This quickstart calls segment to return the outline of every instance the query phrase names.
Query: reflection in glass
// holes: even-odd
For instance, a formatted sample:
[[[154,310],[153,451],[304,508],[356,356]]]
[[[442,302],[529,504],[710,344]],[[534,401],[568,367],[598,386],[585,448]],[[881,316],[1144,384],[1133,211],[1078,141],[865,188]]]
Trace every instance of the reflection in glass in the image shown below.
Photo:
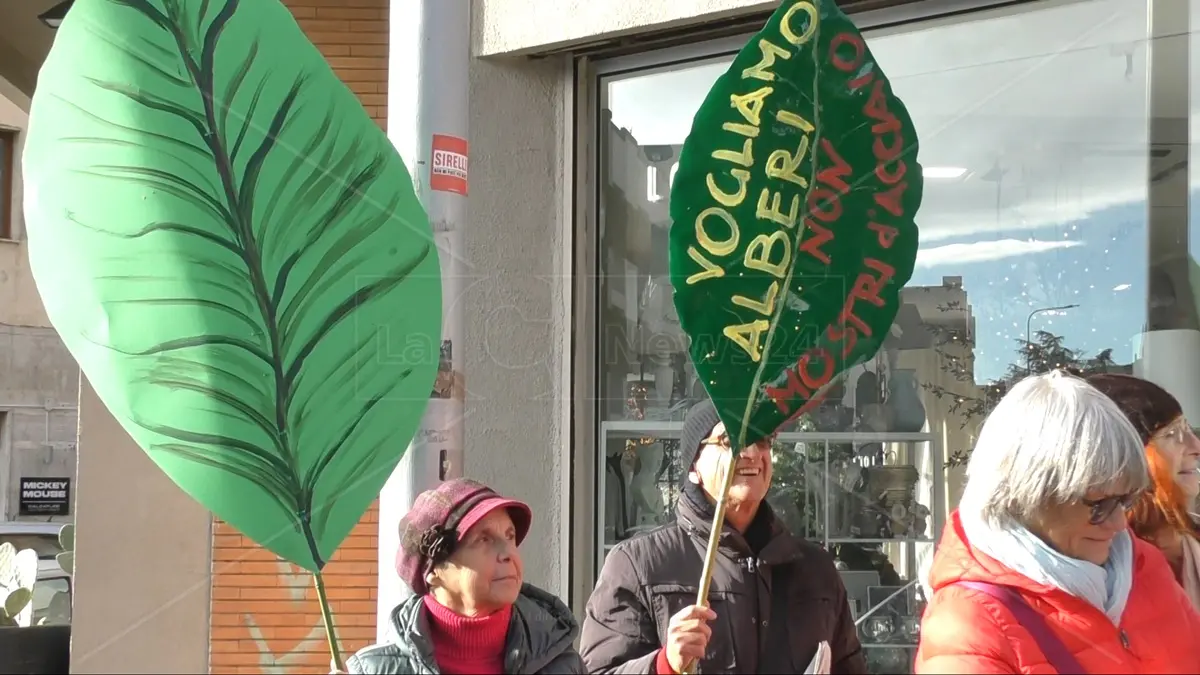
[[[1158,381],[1180,398],[1189,417],[1200,419],[1200,276],[1190,204],[1194,186],[1188,166],[1191,119],[1200,117],[1200,103],[1188,84],[1200,51],[1190,46],[1200,0],[1173,3],[1090,0],[1068,3],[1031,3],[868,33],[868,42],[919,129],[925,184],[917,267],[888,338],[876,357],[844,374],[821,405],[786,429],[813,439],[777,445],[771,502],[795,533],[825,543],[838,557],[848,589],[862,586],[859,620],[872,609],[867,589],[917,583],[908,608],[859,626],[874,631],[886,617],[908,645],[919,635],[920,573],[931,557],[932,545],[896,543],[936,539],[936,526],[957,502],[976,431],[993,404],[1022,376],[1055,368],[1133,373]],[[731,56],[601,78],[599,217],[599,419],[602,424],[628,420],[629,383],[650,387],[635,439],[606,434],[606,456],[635,458],[606,462],[605,540],[611,543],[633,534],[649,508],[672,509],[678,468],[669,427],[703,393],[686,358],[687,345],[672,309],[667,266],[668,198],[675,162],[695,111]],[[633,485],[637,466],[648,467],[662,500],[634,500],[610,484]],[[839,434],[871,434],[872,442],[829,440]],[[907,650],[889,649],[871,658],[889,663]]]
[[[71,606],[70,583],[66,577],[41,579],[34,584],[33,592],[31,625],[71,625]]]

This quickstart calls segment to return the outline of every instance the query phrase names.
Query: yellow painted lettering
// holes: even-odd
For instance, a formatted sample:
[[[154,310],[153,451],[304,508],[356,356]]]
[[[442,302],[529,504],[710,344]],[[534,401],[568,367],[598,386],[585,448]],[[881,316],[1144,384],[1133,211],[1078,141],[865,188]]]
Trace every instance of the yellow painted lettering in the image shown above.
[[[767,161],[765,172],[769,178],[786,180],[797,185],[803,189],[808,187],[808,180],[797,173],[804,158],[804,154],[807,149],[808,139],[804,138],[795,155],[781,149],[772,152]]]
[[[776,113],[776,119],[780,122],[799,129],[806,133],[811,133],[816,128],[812,124],[798,114],[785,110],[781,110]]]
[[[765,172],[769,178],[790,181],[805,190],[808,186],[808,180],[797,172],[806,157],[810,142],[809,136],[803,136],[794,154],[782,149],[773,151],[768,157]],[[789,111],[778,111],[775,116],[778,121],[798,129],[807,134],[814,131],[815,127],[802,117]],[[765,197],[761,197],[760,204],[765,203]]]
[[[804,160],[809,148],[809,137],[803,136],[794,154],[784,149],[777,149],[768,156],[765,168],[766,175],[772,179],[781,179],[794,183],[803,189],[808,187],[808,180],[797,172]]]
[[[734,94],[730,96],[731,107],[736,108],[747,122],[757,127],[761,122],[761,112],[767,98],[773,91],[773,87],[765,86],[753,92],[746,94]]]
[[[768,188],[763,188],[757,203],[756,217],[760,219],[766,219],[788,228],[794,228],[799,218],[800,199],[799,195],[792,195],[790,207],[786,214],[781,211],[782,194],[778,192],[772,194]],[[769,165],[767,175],[771,175]]]
[[[759,127],[748,124],[732,122],[726,122],[722,125],[722,129],[742,136],[748,138],[756,138],[759,134]]]
[[[779,290],[780,284],[778,281],[773,281],[761,301],[752,299],[739,295],[732,296],[732,302],[737,305],[744,307],[765,316],[772,316],[774,311],[775,305]]]
[[[780,32],[787,41],[796,47],[808,42],[816,32],[819,19],[816,7],[810,2],[802,1],[790,6],[782,18],[780,25]],[[797,12],[804,12],[807,17],[807,23],[798,35],[794,30],[792,23]]]
[[[732,253],[737,247],[740,236],[738,224],[732,215],[721,207],[709,207],[700,213],[695,220],[696,237],[701,246],[711,255],[720,257]],[[722,220],[730,230],[728,238],[721,240],[715,239],[709,235],[705,223],[711,216]]]
[[[752,152],[753,148],[752,140],[747,137],[740,152],[729,150],[716,150],[710,155],[714,159],[734,163],[749,169],[753,166],[753,156]]]
[[[744,255],[744,264],[747,268],[767,272],[779,278],[785,277],[788,266],[791,260],[791,241],[787,232],[781,230],[777,230],[768,235],[764,234],[757,235],[749,244]],[[772,254],[778,249],[779,254],[777,263],[772,261]]]
[[[758,363],[761,359],[761,353],[760,344],[763,333],[769,329],[769,322],[763,318],[749,323],[727,326],[723,331],[724,335],[744,350],[750,357],[753,362]]]
[[[715,176],[711,173],[707,174],[706,182],[710,194],[720,205],[731,208],[736,207],[744,201],[747,193],[747,186],[751,176],[750,172],[745,169],[734,169],[729,172],[739,184],[735,193],[726,193],[716,184]]]
[[[686,285],[693,285],[701,281],[712,278],[719,278],[724,276],[724,269],[705,258],[702,253],[693,246],[689,246],[687,250],[688,256],[695,262],[703,268],[700,272],[690,275],[686,280]]]
[[[774,64],[777,58],[785,60],[790,59],[790,54],[787,50],[772,43],[764,38],[759,40],[758,44],[762,57],[757,64],[743,70],[742,79],[756,79],[769,82],[775,80],[775,75],[770,69]]]

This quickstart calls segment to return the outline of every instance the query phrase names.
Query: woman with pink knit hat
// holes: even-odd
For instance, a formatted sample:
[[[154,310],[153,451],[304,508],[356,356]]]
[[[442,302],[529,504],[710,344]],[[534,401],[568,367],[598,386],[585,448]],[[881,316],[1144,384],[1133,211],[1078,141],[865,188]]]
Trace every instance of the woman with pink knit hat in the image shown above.
[[[415,593],[391,612],[392,641],[366,647],[347,660],[348,673],[476,674],[543,673],[583,674],[586,670],[573,645],[579,626],[568,608],[558,598],[523,581],[523,566],[518,547],[528,532],[533,514],[524,502],[502,497],[483,484],[467,479],[454,479],[420,494],[400,523],[401,547],[396,560],[397,572]]]

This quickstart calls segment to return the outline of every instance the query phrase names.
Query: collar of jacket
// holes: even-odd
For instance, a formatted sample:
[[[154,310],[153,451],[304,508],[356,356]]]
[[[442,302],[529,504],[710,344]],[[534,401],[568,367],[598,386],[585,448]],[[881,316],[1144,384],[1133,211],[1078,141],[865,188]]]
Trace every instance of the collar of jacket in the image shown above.
[[[800,558],[802,554],[799,544],[776,515],[765,499],[759,506],[760,512],[756,517],[769,518],[771,531],[770,539],[757,556],[761,565],[774,565],[790,563]],[[699,512],[689,500],[680,497],[677,501],[676,511],[678,523],[689,535],[702,541],[705,547],[711,531],[712,521]],[[751,549],[741,533],[726,523],[723,527],[718,542],[720,553],[735,560],[753,556]]]
[[[578,623],[564,603],[556,597],[526,582],[514,604],[505,646],[505,673],[539,672],[571,646],[579,631]],[[429,621],[423,609],[422,597],[413,595],[392,610],[390,639],[412,662],[422,664],[431,672],[438,672],[430,635]]]

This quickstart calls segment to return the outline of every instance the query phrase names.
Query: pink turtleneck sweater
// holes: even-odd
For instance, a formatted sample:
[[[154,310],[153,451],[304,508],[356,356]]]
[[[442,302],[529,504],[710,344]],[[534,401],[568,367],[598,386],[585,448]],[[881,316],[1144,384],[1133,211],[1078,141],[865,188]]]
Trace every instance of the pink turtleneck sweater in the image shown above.
[[[511,605],[489,615],[481,617],[465,617],[437,602],[430,593],[423,597],[430,626],[431,638],[438,667],[444,675],[503,675],[506,637],[512,610]]]

